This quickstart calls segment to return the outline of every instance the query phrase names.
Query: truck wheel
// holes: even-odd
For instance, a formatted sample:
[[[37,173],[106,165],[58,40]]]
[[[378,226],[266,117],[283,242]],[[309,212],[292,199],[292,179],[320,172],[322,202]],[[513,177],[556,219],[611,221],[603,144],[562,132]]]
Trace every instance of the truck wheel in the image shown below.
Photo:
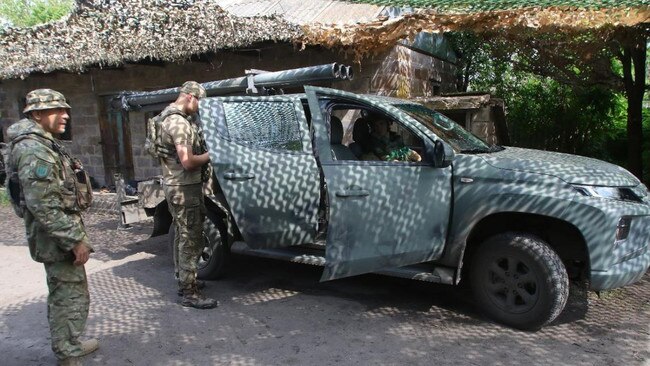
[[[225,274],[227,267],[227,258],[229,253],[224,247],[222,233],[217,225],[218,218],[209,212],[204,222],[204,226],[203,235],[204,233],[205,246],[202,253],[197,262],[197,278],[205,280],[212,280],[217,279]],[[172,224],[169,231],[169,241],[173,259],[173,245],[175,233],[175,228]]]
[[[569,286],[567,272],[559,256],[543,241],[535,236],[521,233],[506,233],[489,238],[478,249],[471,264],[470,277],[474,296],[482,312],[487,316],[496,321],[512,327],[524,330],[536,330],[553,321],[562,311],[568,298]]]
[[[227,259],[229,253],[226,249],[224,244],[222,232],[218,224],[219,218],[209,212],[204,222],[204,239],[206,244],[202,254],[198,259],[197,268],[197,274],[198,278],[206,280],[214,280],[223,276],[227,269]]]

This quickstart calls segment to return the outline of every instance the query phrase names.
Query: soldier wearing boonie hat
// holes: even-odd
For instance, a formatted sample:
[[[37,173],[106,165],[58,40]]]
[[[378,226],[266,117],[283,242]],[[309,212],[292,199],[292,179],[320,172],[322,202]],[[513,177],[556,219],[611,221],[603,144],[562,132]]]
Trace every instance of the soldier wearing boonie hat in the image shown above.
[[[57,91],[50,89],[37,89],[28,93],[25,98],[26,106],[23,111],[24,114],[36,110],[43,110],[59,108],[64,108],[68,109],[72,108],[68,104],[63,94]]]
[[[205,177],[210,177],[208,152],[203,148],[204,144],[200,129],[194,122],[200,99],[206,96],[206,89],[195,81],[188,81],[182,84],[178,98],[160,113],[164,118],[161,124],[161,142],[165,150],[175,152],[172,156],[161,157],[160,160],[163,171],[163,186],[169,210],[174,220],[175,234],[173,252],[175,276],[178,283],[178,294],[182,297],[181,306],[207,309],[218,306],[218,301],[203,296],[200,290],[206,283],[197,280],[197,263],[205,245],[202,226],[206,212],[203,193],[203,184]]]
[[[206,91],[204,87],[200,84],[198,82],[192,81],[186,81],[181,87],[180,93],[188,94],[192,95],[197,98],[204,98],[206,95]]]
[[[60,365],[79,365],[81,357],[98,349],[98,341],[94,339],[82,341],[78,339],[85,328],[90,303],[86,274],[84,266],[92,251],[81,216],[81,211],[89,206],[92,191],[83,199],[78,199],[76,194],[82,192],[79,178],[80,173],[87,178],[78,159],[73,159],[54,136],[64,132],[69,118],[68,113],[70,106],[62,93],[51,89],[36,89],[26,95],[24,113],[28,116],[7,129],[9,139],[7,166],[7,187],[17,214],[24,219],[30,253],[34,260],[44,264],[49,293],[47,303],[52,348]]]

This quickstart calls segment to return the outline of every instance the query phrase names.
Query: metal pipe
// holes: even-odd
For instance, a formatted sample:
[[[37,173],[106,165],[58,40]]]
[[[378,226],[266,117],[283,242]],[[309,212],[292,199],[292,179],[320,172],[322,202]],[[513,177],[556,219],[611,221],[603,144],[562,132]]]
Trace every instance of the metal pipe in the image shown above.
[[[347,70],[346,66],[341,64],[339,68],[339,74],[341,75],[341,79],[346,80],[347,78]]]
[[[256,87],[264,87],[268,88],[277,87],[285,87],[297,85],[303,85],[307,83],[340,79],[342,78],[342,71],[348,67],[335,63],[258,74],[253,76],[253,81]],[[124,110],[138,110],[149,105],[170,102],[176,99],[180,91],[180,87],[176,87],[150,92],[127,92],[123,93],[118,96],[120,108]],[[247,91],[248,85],[248,76],[203,83],[202,84],[206,90],[208,96],[215,96]]]
[[[354,76],[354,71],[352,66],[345,66],[347,78],[349,80],[353,80]]]
[[[341,64],[338,64],[338,72],[340,76],[341,79],[345,80],[346,78],[346,72],[345,65]]]

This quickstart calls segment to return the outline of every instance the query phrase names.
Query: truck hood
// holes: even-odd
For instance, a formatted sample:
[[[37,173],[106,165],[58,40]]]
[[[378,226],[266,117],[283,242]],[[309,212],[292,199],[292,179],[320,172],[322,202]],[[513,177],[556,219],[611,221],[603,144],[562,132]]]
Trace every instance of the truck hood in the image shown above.
[[[497,168],[548,175],[552,175],[569,183],[604,186],[636,186],[641,183],[636,177],[622,167],[596,159],[569,154],[536,150],[511,147],[507,147],[503,150],[489,154],[481,155],[488,164]]]

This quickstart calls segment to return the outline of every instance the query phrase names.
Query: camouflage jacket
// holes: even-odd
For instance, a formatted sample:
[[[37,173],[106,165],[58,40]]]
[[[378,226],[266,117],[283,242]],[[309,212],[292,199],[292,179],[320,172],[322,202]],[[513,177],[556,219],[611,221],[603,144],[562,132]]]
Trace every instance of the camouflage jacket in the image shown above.
[[[90,247],[76,200],[74,176],[70,162],[64,163],[63,159],[68,159],[57,152],[59,144],[50,133],[46,132],[34,120],[24,119],[8,127],[7,133],[10,140],[14,140],[22,135],[29,134],[31,138],[24,138],[14,145],[10,155],[11,165],[17,169],[26,207],[24,217],[27,239],[32,257],[36,262],[50,263],[74,259],[72,248],[79,242],[83,241]]]

